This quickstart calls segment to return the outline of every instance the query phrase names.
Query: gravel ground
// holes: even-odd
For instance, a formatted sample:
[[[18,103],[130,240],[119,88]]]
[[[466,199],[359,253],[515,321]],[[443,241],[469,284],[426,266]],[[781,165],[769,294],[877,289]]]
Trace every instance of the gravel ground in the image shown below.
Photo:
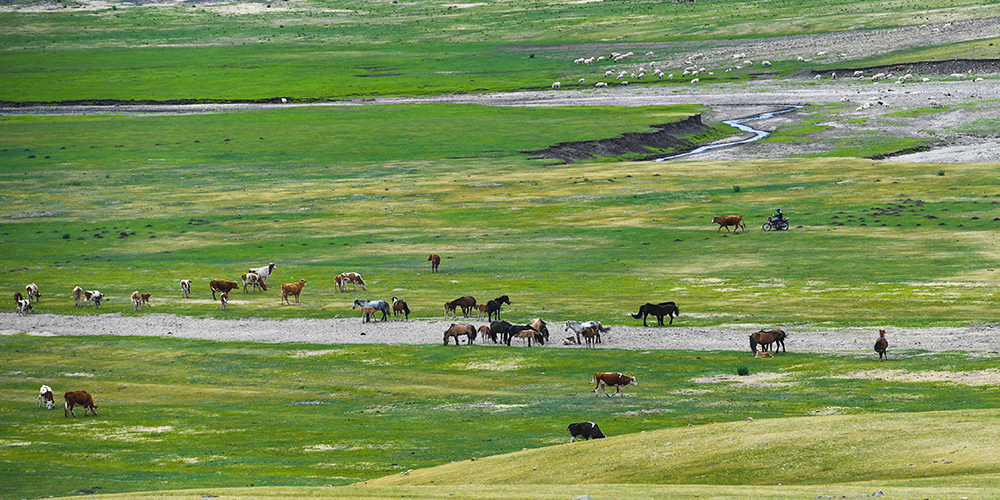
[[[200,319],[163,314],[124,316],[119,313],[72,316],[45,314],[18,315],[14,313],[0,313],[0,334],[63,335],[123,335],[273,342],[303,342],[321,344],[404,344],[417,345],[442,343],[444,330],[453,323],[471,323],[477,327],[486,323],[482,321],[432,320],[394,320],[364,324],[359,319],[299,319],[281,320],[247,319],[232,320]],[[746,350],[749,356],[748,335],[762,328],[772,328],[776,325],[748,325],[711,327],[666,326],[662,327],[613,326],[610,332],[602,335],[604,342],[597,349],[633,349]],[[905,349],[940,351],[946,350],[1000,352],[1000,324],[953,327],[899,328],[885,326],[890,344],[890,352]],[[789,333],[787,348],[792,351],[873,353],[874,342],[878,335],[876,327],[844,328],[777,325]],[[568,336],[561,324],[550,324],[551,339],[545,347],[583,349],[580,345],[563,346],[562,339]],[[521,345],[516,339],[511,346]]]

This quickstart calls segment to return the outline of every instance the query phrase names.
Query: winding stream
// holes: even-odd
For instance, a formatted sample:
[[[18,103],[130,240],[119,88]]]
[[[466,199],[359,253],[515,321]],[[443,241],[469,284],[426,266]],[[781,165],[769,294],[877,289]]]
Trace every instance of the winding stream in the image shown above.
[[[740,130],[754,134],[754,136],[750,138],[742,140],[729,142],[706,145],[687,152],[653,160],[659,162],[697,154],[714,149],[742,144],[757,141],[771,134],[770,132],[754,129],[744,123],[769,119],[782,114],[800,109],[804,106],[797,105],[776,111],[771,111],[745,118],[724,121],[722,122]]]

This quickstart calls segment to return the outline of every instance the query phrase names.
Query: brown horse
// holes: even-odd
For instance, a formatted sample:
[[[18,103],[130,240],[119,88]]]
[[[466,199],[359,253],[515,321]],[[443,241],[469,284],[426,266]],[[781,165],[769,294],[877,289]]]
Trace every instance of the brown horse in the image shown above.
[[[427,260],[431,262],[432,266],[432,273],[438,272],[438,269],[441,259],[440,255],[436,254],[430,254]]]
[[[460,345],[458,337],[463,335],[467,336],[467,345],[471,345],[477,336],[477,330],[473,325],[469,324],[460,325],[452,324],[448,329],[444,331],[444,345],[447,346],[451,337],[455,337],[456,346]]]
[[[787,336],[785,331],[778,329],[774,329],[770,330],[761,330],[749,336],[752,353],[756,356],[758,352],[757,345],[764,346],[776,342],[775,352],[777,352],[777,347],[781,346],[782,352],[786,352],[784,342]]]
[[[408,315],[410,311],[405,301],[397,299],[397,297],[392,297],[391,303],[392,301],[393,316],[395,317],[398,315],[404,315],[405,319],[408,320]]]
[[[874,349],[879,355],[879,360],[884,362],[883,355],[887,360],[887,354],[886,352],[888,345],[887,339],[885,337],[885,330],[879,329],[880,338],[875,343]]]
[[[448,317],[449,313],[454,313],[457,318],[456,309],[460,307],[463,311],[463,316],[468,317],[469,310],[476,307],[476,299],[471,296],[465,296],[458,299],[456,299],[450,302],[446,302],[444,306],[446,313],[446,317]]]

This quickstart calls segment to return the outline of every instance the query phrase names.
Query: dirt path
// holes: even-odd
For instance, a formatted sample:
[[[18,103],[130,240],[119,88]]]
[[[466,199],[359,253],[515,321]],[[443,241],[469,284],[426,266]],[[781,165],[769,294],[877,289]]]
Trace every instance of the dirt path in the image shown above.
[[[483,325],[482,321],[430,320],[392,321],[364,324],[358,319],[298,319],[282,320],[248,319],[231,320],[201,319],[162,314],[123,317],[120,313],[71,316],[44,314],[18,315],[14,313],[0,313],[0,334],[63,335],[122,335],[272,342],[300,342],[322,344],[395,344],[428,345],[441,344],[444,330],[453,322]],[[761,328],[773,328],[775,325],[727,325],[719,327],[665,327],[613,326],[598,349],[660,350],[665,349],[716,350],[749,350],[748,335]],[[891,351],[906,349],[999,352],[1000,348],[1000,325],[972,325],[962,327],[886,328]],[[789,333],[787,348],[793,351],[829,352],[848,351],[867,353],[872,351],[878,328],[839,328],[778,325]],[[551,340],[546,348],[585,348],[579,345],[563,346],[562,339],[567,336],[561,324],[551,324]]]

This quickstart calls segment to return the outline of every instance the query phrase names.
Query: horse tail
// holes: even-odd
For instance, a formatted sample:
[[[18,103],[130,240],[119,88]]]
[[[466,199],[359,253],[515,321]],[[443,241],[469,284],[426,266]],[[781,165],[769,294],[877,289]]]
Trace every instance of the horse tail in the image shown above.
[[[598,329],[602,332],[606,333],[610,331],[612,327],[608,326],[604,326],[603,324],[598,323]]]
[[[644,310],[645,306],[640,306],[639,312],[631,315],[634,319],[638,319],[641,318]]]
[[[751,349],[753,354],[756,355],[757,352],[756,347],[756,343],[754,337],[754,335],[750,335],[749,338]]]
[[[406,303],[407,302],[403,302],[403,309],[406,315],[407,315],[411,312],[410,311]]]

